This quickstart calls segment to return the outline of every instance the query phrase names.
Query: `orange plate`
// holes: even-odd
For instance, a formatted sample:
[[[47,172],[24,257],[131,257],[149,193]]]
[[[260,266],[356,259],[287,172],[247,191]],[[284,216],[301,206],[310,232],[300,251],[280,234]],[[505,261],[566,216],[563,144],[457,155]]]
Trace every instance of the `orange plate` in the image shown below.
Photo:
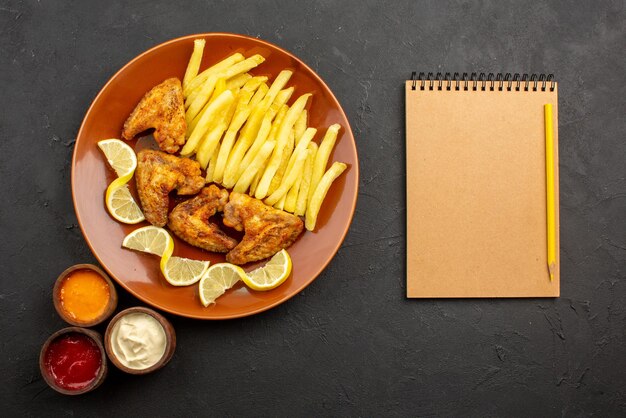
[[[200,319],[226,319],[247,316],[266,310],[283,302],[300,292],[320,274],[337,252],[347,232],[354,213],[357,197],[359,172],[356,147],[350,125],[339,103],[328,87],[315,72],[296,57],[274,45],[261,40],[240,35],[217,33],[208,33],[183,37],[166,42],[143,53],[123,67],[102,89],[87,112],[77,137],[72,164],[72,190],[74,204],[79,224],[87,242],[99,262],[120,285],[144,302],[173,314]],[[267,60],[252,72],[257,75],[268,75],[271,81],[284,68],[293,69],[294,73],[288,85],[295,87],[294,98],[309,91],[313,96],[309,111],[309,125],[318,129],[317,142],[322,137],[327,127],[336,122],[343,126],[330,161],[343,161],[350,167],[332,186],[319,213],[316,233],[305,232],[293,246],[288,249],[293,261],[292,277],[276,289],[266,292],[254,292],[239,284],[217,300],[216,304],[206,308],[200,304],[197,286],[173,287],[162,278],[157,257],[126,250],[121,247],[122,240],[131,231],[148,223],[122,225],[109,216],[104,203],[104,196],[107,185],[116,178],[96,145],[99,140],[120,137],[123,123],[140,99],[148,90],[168,77],[183,77],[196,38],[207,39],[201,70],[238,51],[248,57],[258,52]],[[182,242],[175,237],[174,255],[196,259],[209,260],[213,263],[225,261],[223,255],[206,252]],[[133,180],[130,188],[137,198]],[[243,266],[248,271],[258,264]]]

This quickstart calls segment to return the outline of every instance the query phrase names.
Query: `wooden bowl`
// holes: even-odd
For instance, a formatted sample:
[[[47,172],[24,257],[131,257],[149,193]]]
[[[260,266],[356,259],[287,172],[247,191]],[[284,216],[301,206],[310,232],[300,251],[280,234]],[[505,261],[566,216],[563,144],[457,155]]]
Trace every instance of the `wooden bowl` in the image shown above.
[[[100,268],[92,264],[77,264],[68,268],[59,275],[55,283],[53,290],[53,301],[55,309],[61,318],[66,322],[72,325],[82,327],[91,327],[101,323],[110,317],[117,308],[118,298],[114,284],[107,274]],[[67,312],[62,305],[60,292],[63,280],[76,270],[91,270],[100,275],[105,281],[109,288],[109,300],[105,309],[101,315],[95,319],[90,321],[81,321],[69,316]]]
[[[105,379],[108,372],[108,367],[107,358],[101,335],[95,331],[79,327],[67,327],[52,334],[46,341],[42,347],[39,358],[39,363],[40,371],[44,380],[51,388],[60,393],[66,395],[78,395],[92,391],[98,387]],[[70,333],[77,333],[86,335],[94,341],[100,351],[101,357],[101,366],[99,371],[94,380],[84,388],[77,390],[70,390],[60,387],[49,373],[45,365],[45,355],[51,343],[59,337]]]
[[[130,374],[139,375],[148,374],[161,368],[167,364],[173,356],[176,346],[176,336],[175,331],[172,325],[167,319],[157,312],[151,309],[143,307],[132,307],[122,311],[115,315],[108,325],[105,334],[104,343],[108,357],[113,364],[119,369]],[[124,316],[131,313],[143,313],[151,316],[157,320],[163,328],[166,338],[166,347],[163,355],[160,360],[150,367],[143,369],[134,369],[127,367],[120,362],[113,351],[111,341],[111,337],[112,331],[116,323]]]

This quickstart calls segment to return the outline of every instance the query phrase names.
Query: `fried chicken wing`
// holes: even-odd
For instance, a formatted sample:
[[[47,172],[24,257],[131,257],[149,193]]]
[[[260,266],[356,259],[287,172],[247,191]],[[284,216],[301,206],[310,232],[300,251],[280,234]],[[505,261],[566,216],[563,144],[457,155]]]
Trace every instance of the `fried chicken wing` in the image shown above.
[[[140,101],[124,124],[122,135],[124,139],[130,140],[136,135],[150,128],[155,128],[154,137],[163,151],[170,153],[176,153],[185,142],[186,126],[182,86],[178,78],[170,78],[150,90]]]
[[[201,174],[199,164],[191,159],[177,157],[158,151],[145,149],[138,152],[137,157],[138,163],[135,175],[137,188],[144,215],[151,224],[162,227],[167,223],[169,200],[169,193],[176,188],[179,195],[189,195],[198,193],[206,183]]]
[[[209,222],[209,218],[217,212],[223,211],[224,207],[228,200],[228,192],[213,185],[203,188],[199,195],[176,206],[170,214],[168,225],[169,229],[180,238],[191,245],[213,252],[226,253],[232,249],[237,245],[237,241],[229,237],[215,224]]]
[[[268,258],[282,249],[286,248],[293,244],[303,230],[303,222],[299,217],[266,205],[259,200],[244,194],[232,192],[229,201],[224,208],[224,224],[239,231],[243,230],[245,234],[241,242],[226,255],[226,260],[231,263],[239,265]]]

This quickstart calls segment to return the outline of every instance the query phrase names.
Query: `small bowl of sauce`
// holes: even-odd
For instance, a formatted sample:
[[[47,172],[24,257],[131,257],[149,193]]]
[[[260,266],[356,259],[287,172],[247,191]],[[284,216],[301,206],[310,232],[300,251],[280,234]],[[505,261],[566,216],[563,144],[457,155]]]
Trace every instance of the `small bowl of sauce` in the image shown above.
[[[105,351],[100,334],[94,331],[77,327],[69,327],[58,331],[50,336],[41,349],[39,361],[41,374],[48,385],[59,393],[70,395],[79,395],[94,390],[104,381],[107,373],[107,364]]]
[[[135,374],[146,374],[159,369],[168,363],[173,355],[176,345],[176,338],[174,328],[167,319],[152,309],[141,307],[133,307],[120,312],[109,322],[105,335],[105,346],[108,357],[115,366],[126,373]]]
[[[72,325],[84,327],[94,326],[104,321],[113,313],[117,306],[117,294],[111,279],[97,266],[90,264],[77,264],[67,269],[58,277],[53,290],[53,299],[55,308],[62,319]]]

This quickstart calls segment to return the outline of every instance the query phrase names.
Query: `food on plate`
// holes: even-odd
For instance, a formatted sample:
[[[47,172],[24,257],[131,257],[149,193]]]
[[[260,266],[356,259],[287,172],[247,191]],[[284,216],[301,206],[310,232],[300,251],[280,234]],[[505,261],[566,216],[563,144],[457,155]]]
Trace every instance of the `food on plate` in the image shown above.
[[[170,256],[165,263],[162,271],[163,275],[167,282],[174,286],[189,286],[199,281],[209,267],[210,262],[190,259],[174,256]]]
[[[206,41],[203,39],[195,39],[193,51],[184,76],[182,85],[183,89],[188,86],[191,81],[198,75],[199,70]]]
[[[137,229],[128,234],[124,239],[122,245],[123,247],[128,249],[151,254],[161,257],[167,252],[173,252],[174,244],[173,240],[168,232],[162,228],[153,226],[146,226]]]
[[[308,204],[308,207],[306,213],[306,229],[312,232],[315,228],[318,214],[322,203],[330,187],[336,178],[340,176],[347,167],[345,163],[334,162],[330,169],[322,176],[322,178],[317,185]]]
[[[169,198],[169,193],[176,189],[179,195],[192,195],[198,193],[206,183],[201,174],[199,164],[191,159],[176,157],[159,151],[144,149],[137,154],[138,166],[136,172],[136,180],[138,193],[145,217],[152,224],[156,226],[164,226],[167,222]]]
[[[331,152],[334,147],[340,127],[338,124],[333,124],[328,129],[319,147],[315,157],[311,179],[311,186],[309,190],[309,202],[313,194],[326,169]]]
[[[138,134],[151,128],[155,129],[153,136],[163,151],[170,153],[176,153],[185,142],[185,134],[187,127],[185,120],[185,112],[181,82],[176,78],[170,78],[150,90],[140,101],[123,125],[122,137],[128,141]]]
[[[218,263],[210,267],[200,281],[199,286],[199,295],[202,304],[206,307],[214,303],[217,298],[225,293],[225,291],[233,287],[239,281],[245,278],[246,274],[241,267],[228,263]]]
[[[143,221],[145,218],[141,210],[135,201],[127,185],[132,177],[137,166],[137,161],[136,156],[132,148],[122,141],[118,139],[106,139],[98,142],[98,146],[105,156],[109,164],[117,174],[118,178],[111,183],[106,190],[105,199],[105,203],[108,211],[113,218],[120,222],[128,224],[135,224]]]
[[[244,231],[245,235],[239,244],[226,255],[226,260],[231,263],[239,265],[268,258],[277,252],[292,245],[303,231],[303,222],[299,217],[266,205],[261,201],[244,194],[232,192],[229,201],[224,208],[224,224],[239,231]]]
[[[314,231],[320,208],[334,180],[348,167],[336,161],[326,170],[341,127],[337,124],[330,125],[318,146],[316,139],[317,129],[307,125],[318,123],[319,115],[310,112],[312,94],[304,91],[294,100],[290,100],[297,86],[286,86],[293,74],[293,70],[284,69],[273,79],[248,73],[266,60],[260,55],[245,56],[236,53],[202,71],[200,67],[206,42],[197,38],[182,82],[172,77],[147,92],[124,124],[123,138],[129,139],[150,128],[155,128],[154,136],[163,152],[145,149],[135,155],[130,147],[123,148],[114,140],[101,141],[99,145],[120,177],[107,190],[107,206],[114,217],[122,222],[133,223],[145,219],[153,225],[131,232],[124,240],[123,247],[160,256],[160,268],[166,281],[175,286],[187,286],[198,282],[201,301],[206,307],[241,279],[253,290],[273,290],[289,277],[292,267],[291,258],[285,250],[295,242],[305,229]],[[174,240],[163,227],[166,223],[171,232],[187,243],[210,252],[225,253],[226,262],[210,266],[208,261],[192,260],[174,256]],[[224,225],[245,233],[240,243],[228,235],[210,218],[222,211]],[[169,193],[174,190],[180,195],[196,195],[177,205],[168,215]],[[269,258],[268,264],[247,274],[238,265]],[[135,202],[126,184],[132,177],[136,165],[137,190],[141,208]]]
[[[306,210],[311,182],[311,181],[314,162],[318,149],[316,142],[310,142],[307,148],[309,152],[303,168],[302,177],[299,188],[295,211],[294,214],[298,216],[304,216]]]
[[[203,110],[189,138],[181,151],[181,156],[188,156],[194,153],[199,145],[201,140],[206,134],[215,122],[220,119],[222,112],[226,111],[234,101],[234,94],[229,90],[225,90],[216,97],[213,101],[209,103],[205,110]]]
[[[265,291],[273,289],[281,285],[290,275],[292,268],[292,262],[288,252],[284,249],[283,249],[277,253],[263,266],[249,272],[242,278],[245,284],[251,289],[259,291]]]
[[[195,260],[179,257],[172,256],[174,249],[174,242],[169,233],[163,228],[152,226],[147,226],[138,229],[127,235],[123,241],[122,246],[132,250],[153,254],[160,257],[160,267],[163,275],[167,282],[175,286],[187,286],[195,283],[202,277],[209,265],[208,261]]]
[[[136,154],[130,146],[124,142],[118,139],[107,139],[98,141],[97,145],[103,153],[109,164],[116,173],[118,177],[132,176],[137,166],[137,161]]]
[[[292,128],[307,102],[311,94],[306,94],[299,97],[293,105],[289,108],[281,125],[277,133],[276,142],[276,146],[266,169],[262,176],[254,196],[259,199],[263,199],[267,196],[271,182],[278,169],[282,159],[285,148],[289,142],[289,138],[292,133]]]
[[[227,235],[215,224],[210,222],[209,218],[218,212],[222,212],[228,200],[228,192],[214,185],[211,185],[202,189],[199,195],[177,205],[169,215],[168,228],[176,235],[184,241],[192,245],[212,252],[225,253],[237,246],[237,241]]]
[[[145,220],[145,216],[136,202],[123,178],[118,178],[108,186],[105,196],[105,204],[110,215],[119,222],[127,224],[136,224]]]

